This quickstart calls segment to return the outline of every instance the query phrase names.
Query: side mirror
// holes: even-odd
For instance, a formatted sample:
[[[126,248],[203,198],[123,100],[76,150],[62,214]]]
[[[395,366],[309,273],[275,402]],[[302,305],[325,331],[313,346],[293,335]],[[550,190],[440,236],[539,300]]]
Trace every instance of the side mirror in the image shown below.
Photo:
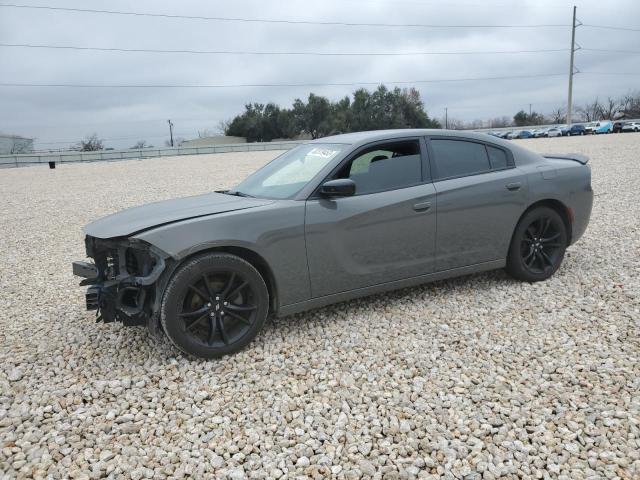
[[[336,179],[325,182],[321,187],[319,191],[321,195],[329,197],[340,197],[351,196],[355,194],[356,189],[356,185],[354,181],[350,179]]]

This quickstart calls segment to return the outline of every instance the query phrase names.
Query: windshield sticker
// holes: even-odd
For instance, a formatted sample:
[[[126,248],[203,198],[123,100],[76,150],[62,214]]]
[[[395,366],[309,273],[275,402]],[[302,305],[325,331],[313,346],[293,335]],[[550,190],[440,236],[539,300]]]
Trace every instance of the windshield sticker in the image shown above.
[[[313,156],[318,156],[327,159],[329,159],[335,156],[338,152],[338,150],[334,150],[322,148],[313,148],[308,154],[308,155]]]

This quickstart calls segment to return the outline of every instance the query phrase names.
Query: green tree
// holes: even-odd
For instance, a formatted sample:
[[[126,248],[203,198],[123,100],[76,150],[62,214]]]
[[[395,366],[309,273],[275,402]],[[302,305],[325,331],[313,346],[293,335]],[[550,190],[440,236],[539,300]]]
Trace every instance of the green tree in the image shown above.
[[[283,109],[274,104],[246,104],[244,112],[227,123],[225,131],[226,135],[246,137],[248,141],[267,141],[277,138],[294,138],[303,133],[307,133],[314,139],[332,134],[377,129],[410,128],[440,128],[440,124],[428,117],[419,93],[416,89],[403,89],[397,88],[390,90],[382,84],[372,93],[365,89],[358,89],[353,94],[353,100],[349,97],[345,97],[334,103],[324,97],[311,93],[306,102],[297,98],[290,109]]]

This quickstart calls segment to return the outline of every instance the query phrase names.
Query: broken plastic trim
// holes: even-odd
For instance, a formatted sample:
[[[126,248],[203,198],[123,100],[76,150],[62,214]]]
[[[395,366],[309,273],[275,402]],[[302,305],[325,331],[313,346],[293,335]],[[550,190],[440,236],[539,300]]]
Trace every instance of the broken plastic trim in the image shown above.
[[[124,325],[144,325],[153,314],[155,288],[152,287],[161,276],[166,267],[165,260],[168,255],[155,247],[137,239],[121,238],[104,240],[87,236],[86,241],[87,255],[95,260],[95,264],[84,262],[73,262],[73,270],[75,274],[84,278],[80,285],[91,285],[86,294],[87,310],[97,310],[97,320],[107,322],[121,321]]]

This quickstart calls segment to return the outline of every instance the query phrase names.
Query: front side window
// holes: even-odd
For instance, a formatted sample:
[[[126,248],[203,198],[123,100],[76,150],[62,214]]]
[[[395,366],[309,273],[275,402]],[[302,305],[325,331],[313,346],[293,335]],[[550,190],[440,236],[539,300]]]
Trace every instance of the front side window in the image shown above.
[[[328,144],[312,143],[297,147],[287,152],[266,165],[248,177],[233,190],[234,193],[242,195],[261,198],[282,199],[292,198],[342,151],[347,146],[339,144]]]
[[[333,178],[348,178],[354,181],[356,185],[356,195],[365,194],[402,188],[416,185],[422,182],[422,164],[419,140],[399,141],[386,144],[378,144],[359,153],[350,161],[346,163]]]
[[[433,139],[431,142],[437,174],[439,179],[472,175],[488,171],[491,169],[487,152],[483,144],[466,141],[456,140]]]

